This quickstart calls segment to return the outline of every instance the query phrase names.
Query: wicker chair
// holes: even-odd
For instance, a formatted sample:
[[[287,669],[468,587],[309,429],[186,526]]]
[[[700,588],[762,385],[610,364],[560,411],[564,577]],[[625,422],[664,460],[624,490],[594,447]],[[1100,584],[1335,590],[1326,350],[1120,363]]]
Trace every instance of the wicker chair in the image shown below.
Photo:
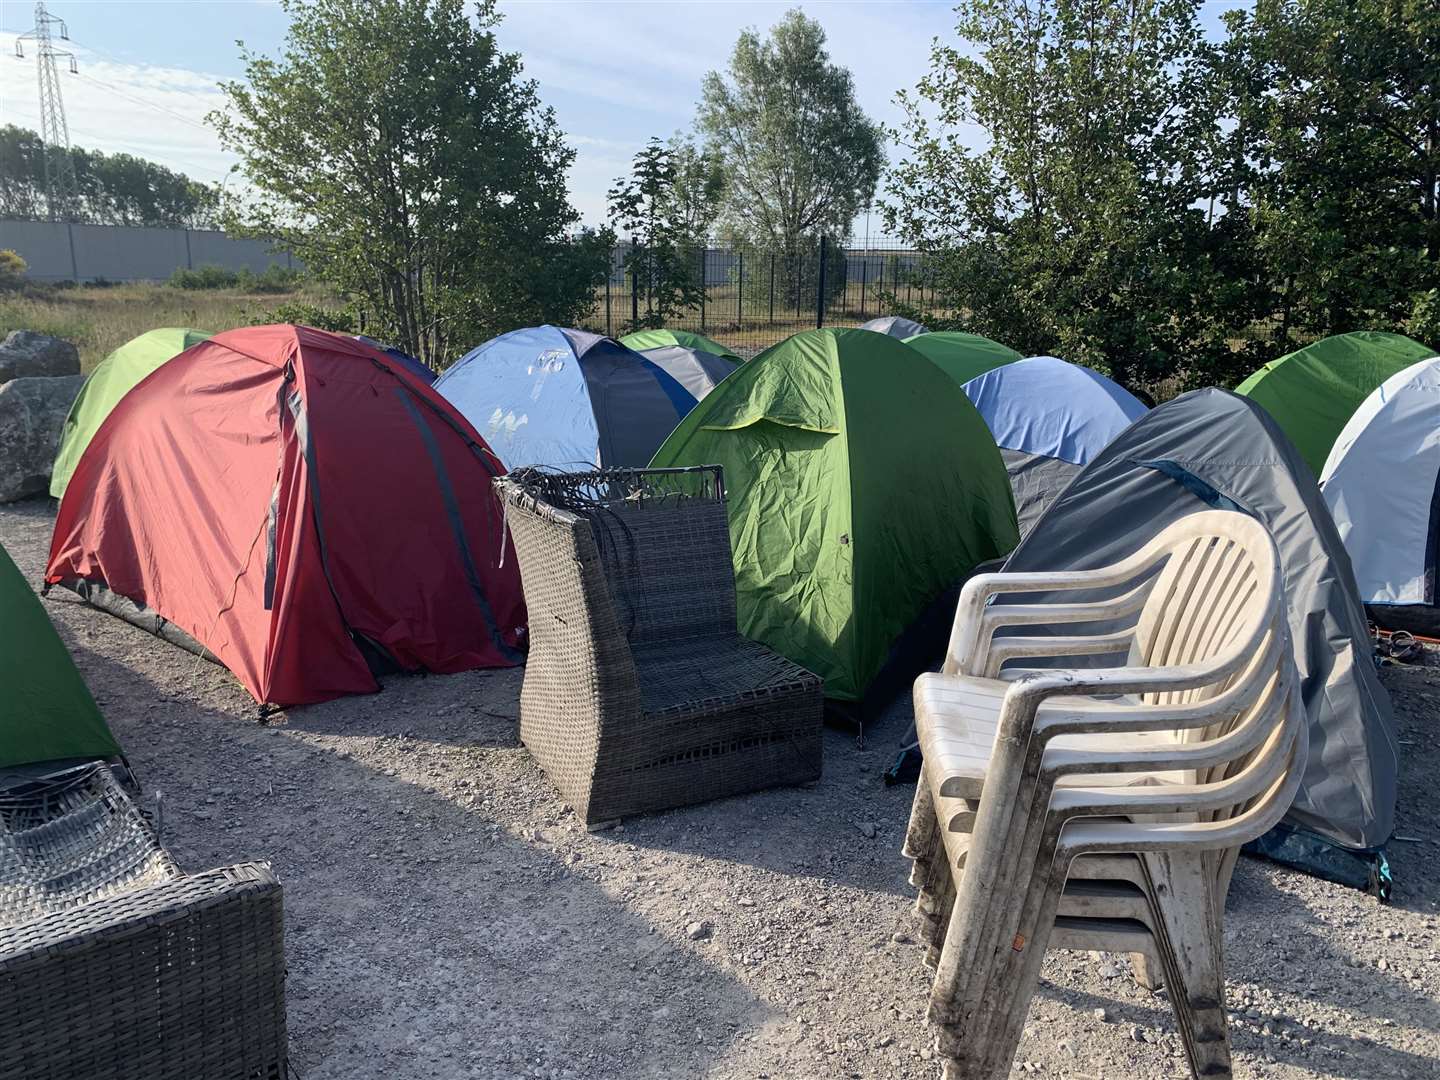
[[[814,781],[822,773],[822,689],[818,677],[738,633],[728,524],[719,467],[689,469],[609,470],[564,475],[526,468],[497,480],[530,608],[530,649],[522,693],[520,731],[522,739],[583,822],[591,824],[770,787]]]
[[[281,1080],[288,1072],[281,887],[266,865],[244,864],[193,875],[182,874],[105,764],[98,762],[0,791],[0,1080]]]

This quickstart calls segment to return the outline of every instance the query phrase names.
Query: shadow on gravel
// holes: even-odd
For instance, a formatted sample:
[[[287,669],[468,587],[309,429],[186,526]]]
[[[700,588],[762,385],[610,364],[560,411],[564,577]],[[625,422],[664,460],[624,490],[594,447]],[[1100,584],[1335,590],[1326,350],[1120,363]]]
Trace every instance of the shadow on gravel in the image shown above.
[[[1250,1055],[1267,1055],[1306,1072],[1355,1080],[1376,1080],[1382,1076],[1398,1080],[1418,1080],[1434,1076],[1433,1059],[1373,1043],[1364,1036],[1317,1029],[1290,1028],[1295,1037],[1267,1036],[1230,1022],[1231,1047]],[[1160,1030],[1179,1038],[1172,1009],[1164,998],[1156,995],[1153,1006],[1043,983],[1038,994],[1086,1013],[1104,1007],[1110,1024],[1137,1025],[1150,1030]],[[1189,1076],[1182,1059],[1175,1068],[1175,1077]],[[1301,1037],[1311,1040],[1310,1047],[1301,1047],[1295,1040]]]
[[[738,981],[689,948],[671,941],[550,848],[513,835],[459,791],[443,796],[430,784],[457,783],[453,747],[413,741],[393,777],[348,755],[354,742],[315,732],[346,731],[354,699],[305,710],[291,727],[264,727],[228,711],[204,707],[81,645],[75,654],[88,682],[106,698],[106,715],[151,797],[163,791],[165,843],[190,870],[252,858],[271,860],[286,888],[288,984],[294,1062],[304,1080],[335,1078],[669,1077],[700,1075],[723,1058],[736,1031],[757,1029],[770,1014]],[[414,724],[421,740],[452,731],[438,710]],[[410,725],[407,717],[391,716],[392,730]]]

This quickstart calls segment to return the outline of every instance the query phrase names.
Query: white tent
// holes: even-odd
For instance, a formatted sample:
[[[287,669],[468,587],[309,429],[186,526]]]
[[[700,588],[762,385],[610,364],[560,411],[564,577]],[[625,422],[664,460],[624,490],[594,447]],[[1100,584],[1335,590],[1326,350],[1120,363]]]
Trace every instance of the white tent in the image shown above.
[[[1414,363],[1386,380],[1366,398],[1348,421],[1330,452],[1321,475],[1322,491],[1353,565],[1362,602],[1382,609],[1391,606],[1436,605],[1436,564],[1440,506],[1440,356]]]

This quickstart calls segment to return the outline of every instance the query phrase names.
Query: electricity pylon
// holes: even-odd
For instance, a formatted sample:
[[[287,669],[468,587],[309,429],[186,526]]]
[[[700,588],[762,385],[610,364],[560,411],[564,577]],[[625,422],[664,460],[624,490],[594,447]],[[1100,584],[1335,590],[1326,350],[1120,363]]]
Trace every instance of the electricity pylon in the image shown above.
[[[79,73],[74,53],[54,48],[51,28],[57,28],[60,40],[69,41],[68,28],[63,20],[48,13],[44,2],[37,2],[35,12],[35,26],[16,40],[16,56],[24,59],[23,42],[32,39],[36,44],[37,66],[48,214],[51,220],[71,220],[77,211],[79,198],[63,101],[56,63],[57,58],[67,58],[70,73]]]

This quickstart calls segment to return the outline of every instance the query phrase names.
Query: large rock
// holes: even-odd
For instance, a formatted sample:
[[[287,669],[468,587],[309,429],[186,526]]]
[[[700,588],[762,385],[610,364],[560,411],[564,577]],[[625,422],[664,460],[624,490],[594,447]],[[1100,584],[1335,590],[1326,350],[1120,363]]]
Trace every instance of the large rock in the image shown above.
[[[48,376],[52,377],[76,375],[80,373],[80,363],[78,351],[74,345],[61,339],[29,330],[14,330],[0,344],[0,384],[24,377]]]
[[[46,491],[66,416],[84,381],[84,376],[77,375],[55,378],[17,378],[0,386],[0,502],[8,502]]]

